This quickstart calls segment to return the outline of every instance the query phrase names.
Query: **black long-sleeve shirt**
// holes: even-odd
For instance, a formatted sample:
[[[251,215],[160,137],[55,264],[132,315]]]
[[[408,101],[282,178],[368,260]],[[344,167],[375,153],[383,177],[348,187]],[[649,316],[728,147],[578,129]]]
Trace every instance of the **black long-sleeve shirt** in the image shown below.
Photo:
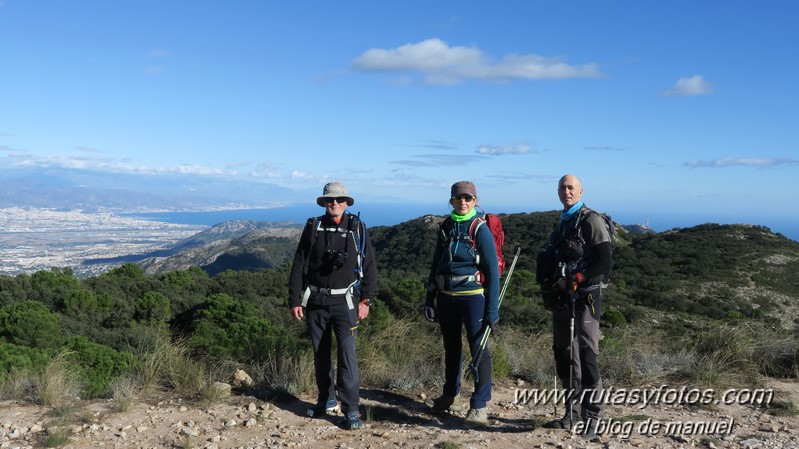
[[[351,222],[358,219],[346,212],[338,225],[329,216],[325,215],[319,218],[320,229],[315,232],[316,236],[312,245],[311,239],[314,233],[312,219],[306,226],[301,236],[293,262],[289,282],[289,305],[293,307],[300,306],[304,289],[308,284],[321,288],[342,289],[353,283],[358,277],[358,267],[356,241],[348,230],[352,227],[352,232],[359,232],[357,224]],[[358,300],[374,298],[377,286],[377,272],[374,251],[364,225],[361,237],[363,247],[362,262],[363,276]],[[339,268],[333,261],[335,251],[342,251],[348,255]],[[305,266],[307,260],[307,271]]]

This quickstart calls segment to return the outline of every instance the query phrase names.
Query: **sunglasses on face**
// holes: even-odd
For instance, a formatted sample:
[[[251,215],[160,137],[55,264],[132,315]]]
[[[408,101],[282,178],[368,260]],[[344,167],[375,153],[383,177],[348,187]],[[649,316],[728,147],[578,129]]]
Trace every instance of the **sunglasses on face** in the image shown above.
[[[463,195],[461,196],[457,196],[451,197],[452,202],[453,201],[461,201],[470,202],[472,201],[476,198],[470,195]]]
[[[347,198],[345,197],[338,197],[334,198],[326,198],[325,201],[328,204],[333,204],[333,202],[340,203],[338,204],[343,204],[347,202]]]

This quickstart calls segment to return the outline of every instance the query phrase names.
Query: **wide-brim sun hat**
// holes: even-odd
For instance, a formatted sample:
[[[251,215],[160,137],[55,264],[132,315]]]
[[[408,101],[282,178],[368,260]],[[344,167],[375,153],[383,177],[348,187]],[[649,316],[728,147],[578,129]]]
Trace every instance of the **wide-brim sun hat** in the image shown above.
[[[352,206],[354,203],[354,198],[348,194],[346,186],[340,182],[330,182],[325,185],[323,189],[323,194],[317,198],[317,204],[322,207],[326,207],[326,200],[329,198],[337,198],[341,197],[346,198],[346,202],[348,206]]]

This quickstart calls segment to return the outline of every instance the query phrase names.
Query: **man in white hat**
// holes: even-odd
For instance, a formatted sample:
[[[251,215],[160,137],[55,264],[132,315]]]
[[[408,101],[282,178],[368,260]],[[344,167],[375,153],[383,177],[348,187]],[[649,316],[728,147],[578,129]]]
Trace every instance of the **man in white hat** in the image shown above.
[[[309,219],[301,236],[293,262],[289,283],[289,301],[292,317],[299,320],[306,318],[314,350],[315,377],[319,392],[316,405],[308,409],[308,417],[321,417],[340,408],[335,392],[337,387],[345,420],[343,424],[346,429],[358,429],[364,426],[358,413],[360,376],[355,349],[358,321],[367,318],[376,289],[377,273],[374,252],[364,223],[356,216],[346,212],[347,207],[354,205],[354,200],[348,193],[345,185],[339,182],[331,182],[324,186],[322,195],[317,198],[317,204],[325,209],[325,215]],[[333,332],[336,336],[338,359],[338,373],[335,384],[331,358]]]

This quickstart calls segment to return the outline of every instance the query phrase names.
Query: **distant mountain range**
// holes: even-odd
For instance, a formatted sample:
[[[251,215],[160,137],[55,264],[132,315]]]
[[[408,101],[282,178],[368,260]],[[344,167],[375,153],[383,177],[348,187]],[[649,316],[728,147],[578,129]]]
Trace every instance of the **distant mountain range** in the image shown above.
[[[296,192],[270,183],[246,182],[222,177],[216,178],[207,176],[142,174],[114,173],[58,168],[28,170],[22,169],[0,169],[0,208],[13,207],[29,207],[63,209],[67,210],[80,209],[87,210],[108,209],[128,212],[144,210],[205,210],[219,208],[235,208],[244,205],[251,208],[266,207],[297,201],[307,201],[308,196],[300,197]]]

